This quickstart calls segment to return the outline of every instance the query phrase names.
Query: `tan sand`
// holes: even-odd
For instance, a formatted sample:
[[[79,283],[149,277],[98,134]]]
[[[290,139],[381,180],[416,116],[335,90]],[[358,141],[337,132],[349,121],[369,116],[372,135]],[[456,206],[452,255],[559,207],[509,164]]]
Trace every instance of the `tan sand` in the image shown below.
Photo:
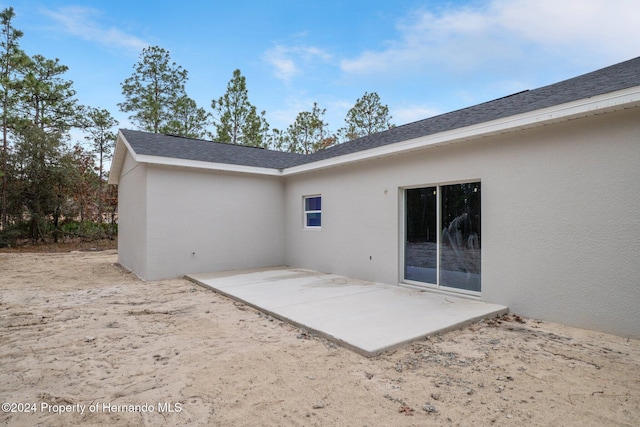
[[[116,266],[116,251],[53,254],[0,254],[0,400],[6,403],[0,416],[1,425],[22,426],[124,425],[315,426],[519,426],[523,425],[640,426],[640,341],[513,316],[477,323],[461,330],[434,337],[369,360],[184,280],[142,282]]]

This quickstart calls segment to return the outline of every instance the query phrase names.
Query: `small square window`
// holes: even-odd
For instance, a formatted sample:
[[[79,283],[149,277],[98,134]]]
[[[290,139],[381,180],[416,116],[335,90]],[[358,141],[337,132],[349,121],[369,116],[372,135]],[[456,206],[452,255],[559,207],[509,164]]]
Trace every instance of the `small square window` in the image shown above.
[[[304,224],[305,228],[320,228],[322,220],[321,201],[321,196],[305,196],[304,199]]]

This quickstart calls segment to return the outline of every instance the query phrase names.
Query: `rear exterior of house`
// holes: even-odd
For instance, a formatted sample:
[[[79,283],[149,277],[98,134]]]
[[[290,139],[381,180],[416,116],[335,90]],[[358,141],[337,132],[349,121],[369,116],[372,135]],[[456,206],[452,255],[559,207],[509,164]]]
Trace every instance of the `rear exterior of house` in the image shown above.
[[[119,135],[111,182],[119,184],[119,262],[147,280],[182,276],[181,274],[286,264],[373,281],[459,295],[509,306],[514,313],[640,339],[640,227],[638,223],[640,200],[636,186],[640,179],[640,59],[636,59],[571,80],[421,121],[305,156],[122,130]]]
[[[640,200],[636,183],[640,182],[640,111],[636,108],[456,145],[449,145],[288,178],[286,185],[286,264],[392,284],[400,283],[473,295],[483,300],[508,306],[514,313],[637,337],[640,333],[640,225],[638,219]],[[322,229],[304,229],[301,199],[309,195],[322,195]],[[451,223],[466,213],[470,218],[456,228],[463,242],[454,249],[442,232],[451,228]],[[443,199],[446,193],[465,196],[469,202],[460,211]],[[431,271],[418,272],[422,266],[430,267]],[[431,252],[419,249],[431,245]]]

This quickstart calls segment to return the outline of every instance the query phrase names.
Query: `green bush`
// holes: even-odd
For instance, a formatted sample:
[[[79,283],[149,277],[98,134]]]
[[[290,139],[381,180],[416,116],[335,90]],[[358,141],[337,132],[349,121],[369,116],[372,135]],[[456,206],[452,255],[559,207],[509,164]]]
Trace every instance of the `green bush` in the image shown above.
[[[6,230],[0,232],[0,248],[15,246],[29,240],[35,243],[38,241],[44,242],[55,241],[57,236],[58,241],[64,241],[81,239],[83,241],[96,241],[104,239],[108,239],[112,240],[117,236],[118,230],[117,224],[106,222],[101,223],[88,221],[81,222],[74,220],[65,220],[59,224],[57,228],[49,221],[42,219],[36,222],[30,221],[23,221],[8,225]]]
[[[8,225],[8,227],[0,233],[0,248],[16,246],[17,241],[23,239],[28,238],[29,234],[29,224],[25,221],[17,223]]]
[[[70,220],[66,221],[59,227],[63,237],[66,238],[75,238],[79,236],[80,230],[80,223],[76,221]]]

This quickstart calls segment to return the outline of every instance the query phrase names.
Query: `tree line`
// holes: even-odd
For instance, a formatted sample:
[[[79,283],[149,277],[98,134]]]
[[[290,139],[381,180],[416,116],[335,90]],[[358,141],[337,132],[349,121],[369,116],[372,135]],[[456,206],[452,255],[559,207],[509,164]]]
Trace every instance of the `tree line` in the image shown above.
[[[0,246],[8,246],[25,239],[34,243],[71,238],[88,237],[94,239],[115,236],[115,217],[117,198],[115,189],[106,187],[106,172],[103,167],[112,154],[115,137],[113,129],[118,123],[107,110],[83,105],[78,102],[72,81],[63,78],[69,68],[56,60],[37,54],[29,56],[19,46],[23,33],[11,24],[15,16],[13,8],[9,7],[0,12],[0,94],[2,106],[2,150],[0,160],[1,191],[0,196]],[[72,144],[70,134],[75,128],[83,133],[84,141]]]
[[[108,174],[106,167],[113,154],[118,123],[108,110],[80,104],[71,80],[64,79],[68,68],[57,59],[50,59],[38,54],[30,56],[20,48],[20,40],[24,34],[13,26],[14,9],[9,7],[0,12],[0,93],[2,108],[2,151],[0,155],[0,247],[27,241],[34,243],[72,239],[114,238],[117,232],[117,188],[106,185]],[[210,112],[200,106],[186,94],[187,70],[173,62],[168,51],[158,46],[151,46],[143,49],[131,75],[121,83],[123,101],[117,105],[138,130],[307,154],[353,139],[393,127],[387,106],[383,105],[375,92],[365,93],[347,113],[344,126],[332,134],[324,117],[326,110],[314,103],[310,110],[301,112],[286,129],[271,129],[266,119],[266,111],[259,111],[249,100],[246,79],[238,68],[234,71],[224,94],[211,100]],[[80,141],[72,141],[72,134],[82,136]]]
[[[207,139],[234,144],[246,145],[307,154],[343,142],[388,129],[393,126],[387,105],[383,105],[378,94],[365,92],[348,112],[345,118],[345,126],[332,134],[324,117],[326,110],[314,103],[311,110],[298,113],[293,123],[285,129],[271,129],[266,119],[266,111],[259,111],[249,100],[246,79],[238,68],[234,71],[225,94],[211,101],[211,113],[199,106],[187,94],[185,88],[188,78],[187,70],[173,62],[168,51],[158,46],[151,46],[143,50],[131,76],[121,84],[124,101],[118,105],[122,112],[129,113],[129,119],[141,130],[157,133],[173,134],[190,138]]]

